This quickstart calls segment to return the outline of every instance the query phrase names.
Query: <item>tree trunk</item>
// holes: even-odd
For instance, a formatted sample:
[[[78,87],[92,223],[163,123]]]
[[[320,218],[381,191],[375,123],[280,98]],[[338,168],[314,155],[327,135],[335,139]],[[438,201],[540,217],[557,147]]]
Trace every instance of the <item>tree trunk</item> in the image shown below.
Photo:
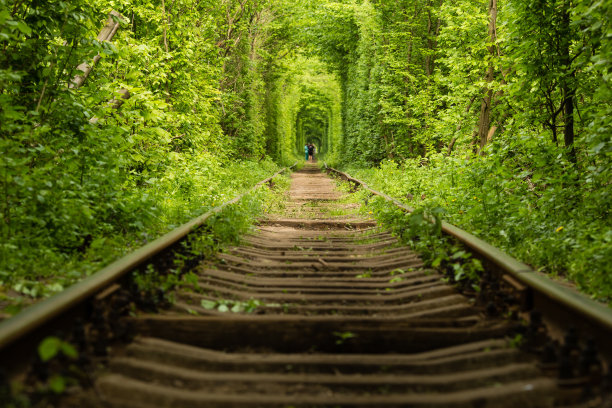
[[[425,71],[427,76],[431,76],[434,70],[435,52],[436,47],[437,49],[437,37],[439,34],[441,26],[441,20],[438,16],[435,23],[435,28],[432,20],[431,11],[431,6],[429,3],[427,12],[428,16],[427,37],[427,45],[428,53],[425,59]],[[437,8],[440,9],[443,3],[443,0],[440,0]]]
[[[169,52],[169,45],[167,35],[167,27],[170,22],[170,17],[165,4],[165,0],[162,0],[163,26],[163,40],[164,50],[167,55]],[[167,103],[170,103],[171,98],[170,91],[170,85],[171,77],[167,76],[164,84],[165,90],[165,99]]]
[[[413,41],[414,35],[414,28],[412,25],[409,32],[410,37],[408,45],[407,57],[406,62],[406,68],[408,72],[410,72],[412,56]],[[416,20],[418,16],[418,4],[419,3],[415,2],[414,14],[413,17],[412,22],[416,21]]]
[[[411,69],[413,46],[414,28],[411,24],[409,34],[409,41],[407,49],[406,68],[406,74],[404,78],[405,85],[404,94],[407,101],[410,94],[410,82],[409,78],[412,70]],[[418,2],[414,2],[414,14],[412,20],[412,22],[416,21],[419,13]],[[406,101],[405,117],[410,118],[410,109]],[[406,8],[406,16],[408,19],[408,11]]]
[[[489,131],[491,106],[493,93],[491,88],[487,85],[483,99],[481,103],[480,117],[479,117],[477,138],[480,152],[487,142]],[[491,45],[487,47],[489,51],[489,55],[491,59],[489,62],[486,77],[486,81],[489,85],[493,81],[494,77],[493,59],[495,55],[496,49],[495,45],[497,8],[497,0],[489,0],[489,4],[488,8],[489,12],[489,26],[488,28],[489,38]]]
[[[450,156],[457,140],[457,136],[454,136],[448,146],[447,152],[447,156]],[[464,111],[466,115],[468,114],[472,106],[474,101],[476,100],[476,96],[473,96],[469,101]],[[456,127],[455,133],[457,134],[461,129],[463,122],[463,117],[459,122]]]
[[[576,162],[576,157],[574,143],[574,118],[573,113],[574,109],[575,89],[575,74],[571,67],[572,62],[570,52],[571,35],[570,6],[569,0],[564,0],[563,7],[561,41],[562,64],[568,72],[563,77],[561,81],[563,100],[563,114],[564,126],[563,130],[565,147],[569,150],[570,160]]]
[[[164,49],[167,54],[169,50],[167,38],[167,26],[168,18],[166,15],[166,11],[165,2],[166,1],[162,0],[163,24],[163,39]]]
[[[129,90],[125,88],[121,88],[118,92],[118,96],[113,97],[107,104],[108,107],[115,110],[119,109],[127,99],[131,97]],[[89,123],[94,124],[98,123],[100,119],[96,115],[89,120]]]
[[[426,6],[427,8],[427,48],[428,52],[425,58],[425,71],[427,76],[431,75],[430,67],[431,51],[432,22],[431,9],[431,5],[429,1]]]
[[[120,21],[124,21],[126,19],[120,14],[113,10],[110,13],[106,24],[97,37],[98,41],[106,41],[110,42],[114,36],[121,24]],[[75,76],[69,85],[69,88],[77,88],[82,86],[88,76],[96,63],[100,60],[101,56],[99,54],[95,56],[91,65],[86,62],[81,63],[76,69],[84,73]]]
[[[492,97],[492,90],[488,89],[483,99],[482,99],[479,119],[478,126],[477,138],[479,149],[480,151],[485,146],[487,142],[487,138],[489,130],[490,118],[491,105]],[[493,75],[493,70],[491,66],[488,71],[487,78],[487,82],[491,82]]]

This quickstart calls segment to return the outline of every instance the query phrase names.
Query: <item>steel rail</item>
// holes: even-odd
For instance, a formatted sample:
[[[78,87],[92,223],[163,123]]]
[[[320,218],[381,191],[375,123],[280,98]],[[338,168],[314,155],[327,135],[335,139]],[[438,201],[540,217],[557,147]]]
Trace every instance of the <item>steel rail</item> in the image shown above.
[[[442,221],[442,232],[454,237],[476,254],[503,272],[536,291],[556,303],[577,312],[600,327],[612,334],[612,310],[580,293],[574,291],[559,284],[546,276],[536,273],[532,268],[481,239],[453,225]],[[410,213],[415,210],[405,205],[396,199],[384,193],[372,189],[364,182],[336,169],[329,167],[324,162],[325,168],[338,174],[347,180],[359,185],[365,190],[394,204],[401,209]]]
[[[295,166],[297,162],[291,166],[283,168],[271,176],[259,182],[249,189],[236,197],[210,210],[110,264],[92,275],[51,297],[26,308],[15,316],[0,322],[0,351],[24,336],[61,314],[73,306],[96,294],[129,272],[142,265],[156,255],[172,246],[198,227],[204,224],[211,216],[220,212],[228,206],[237,202],[245,196],[270,181],[276,176]]]

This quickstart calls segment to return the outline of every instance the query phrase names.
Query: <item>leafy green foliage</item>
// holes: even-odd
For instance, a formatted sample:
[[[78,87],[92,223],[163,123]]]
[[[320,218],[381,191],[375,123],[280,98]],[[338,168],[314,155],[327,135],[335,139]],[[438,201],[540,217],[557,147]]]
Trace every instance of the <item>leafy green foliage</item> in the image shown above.
[[[339,152],[330,157],[330,162],[366,179],[376,187],[418,208],[415,214],[404,220],[387,214],[389,210],[377,208],[377,215],[401,226],[404,235],[418,247],[420,234],[432,249],[432,225],[421,223],[424,215],[440,207],[445,218],[543,271],[570,279],[589,294],[610,301],[612,286],[608,272],[612,259],[610,248],[610,183],[612,167],[610,145],[611,104],[610,69],[611,54],[609,2],[549,0],[534,1],[512,0],[486,3],[470,0],[448,3],[419,0],[367,1],[328,1],[319,6],[315,48],[339,75],[343,101],[344,138]],[[460,262],[456,276],[477,275],[478,264],[461,271],[466,262]],[[432,257],[442,263],[455,263],[451,254]],[[479,135],[484,129],[484,147]],[[415,231],[414,237],[408,236],[406,231]]]
[[[401,240],[419,252],[426,265],[439,269],[446,273],[451,281],[478,290],[481,272],[483,268],[480,262],[447,237],[442,235],[442,218],[446,212],[441,207],[426,205],[418,207],[412,212],[408,213],[378,196],[368,198],[368,208],[370,213],[374,213],[378,220],[392,229],[393,233]],[[396,269],[389,274],[394,277],[390,279],[389,283],[401,282],[404,271],[400,269]]]
[[[220,212],[209,217],[205,224],[194,231],[181,242],[179,247],[174,249],[166,256],[171,257],[172,263],[171,268],[162,262],[161,266],[150,264],[139,272],[131,275],[141,297],[153,300],[145,307],[154,307],[158,304],[162,304],[174,301],[172,292],[177,286],[187,290],[201,291],[198,285],[198,276],[192,270],[194,265],[222,250],[229,244],[238,244],[241,235],[250,229],[254,220],[269,208],[277,204],[283,195],[289,184],[288,177],[279,174],[273,180],[273,187],[262,186],[244,197],[239,201],[225,208]],[[245,305],[241,303],[237,305],[225,302],[222,309],[235,307],[248,312],[255,307],[250,303]]]
[[[158,0],[32,1],[0,0],[0,303],[20,295],[14,304],[59,291],[106,263],[233,196],[278,168],[302,156],[304,143],[312,141],[331,164],[364,167],[383,165],[380,171],[369,174],[387,191],[424,209],[408,221],[413,229],[435,241],[435,227],[420,221],[427,215],[447,218],[541,268],[570,277],[599,297],[610,298],[610,281],[602,271],[610,261],[609,213],[612,146],[610,2],[589,0],[492,1],[461,0],[451,3],[434,0],[265,0],[256,2],[240,0]],[[113,9],[125,16],[111,42],[95,39]],[[97,61],[81,87],[73,86],[79,64],[92,62]],[[130,91],[125,100],[119,90]],[[457,276],[474,274],[458,270]]]
[[[221,9],[215,1],[178,0],[164,5],[158,0],[137,2],[122,1],[24,2],[1,0],[0,5],[0,211],[0,306],[10,299],[12,304],[57,292],[110,261],[240,193],[279,168],[269,158],[279,156],[267,146],[266,138],[284,139],[279,144],[293,146],[281,128],[264,129],[274,113],[257,108],[265,103],[268,89],[283,70],[283,64],[272,65],[275,54],[291,47],[283,36],[289,37],[290,28],[276,12],[281,1],[251,2],[227,1]],[[111,42],[95,40],[112,8],[126,16]],[[81,88],[68,86],[79,71],[75,68],[84,61],[91,64],[97,53],[101,56]],[[127,89],[131,95],[119,108],[112,102],[121,99],[118,90]],[[274,110],[284,102],[278,98],[265,105]],[[293,151],[285,148],[284,164],[293,160]],[[284,124],[295,119],[288,115]],[[240,69],[234,64],[242,60]]]
[[[590,174],[583,174],[569,161],[556,161],[564,156],[562,147],[556,148],[556,153],[531,147],[527,139],[513,146],[503,146],[501,142],[493,144],[489,156],[470,160],[431,155],[426,165],[421,165],[421,159],[406,160],[400,164],[389,161],[382,163],[379,169],[351,169],[350,173],[364,180],[374,188],[385,192],[417,209],[413,215],[402,215],[409,219],[401,224],[400,232],[418,248],[421,237],[432,236],[433,223],[423,223],[423,216],[436,209],[448,221],[474,234],[533,266],[535,269],[572,280],[584,291],[603,300],[612,298],[612,283],[608,272],[612,256],[610,244],[612,237],[608,202],[601,201],[608,193],[607,184],[597,184]],[[375,211],[381,219],[393,223],[398,214],[390,208],[382,207]],[[452,261],[454,256],[439,258],[434,254],[429,256],[434,264]],[[473,272],[457,271],[466,276]],[[431,240],[426,240],[428,248],[432,247]],[[471,269],[478,270],[478,265],[472,265]]]
[[[333,335],[336,339],[335,344],[338,345],[342,345],[346,343],[346,342],[351,339],[359,336],[355,333],[348,331],[344,332],[334,332],[332,333]]]
[[[228,300],[224,299],[220,300],[208,300],[204,299],[201,301],[201,305],[204,309],[211,310],[216,310],[220,312],[245,313],[251,313],[255,312],[258,308],[266,305],[263,302],[255,299],[250,299],[246,301]]]
[[[66,342],[56,337],[51,336],[46,338],[39,344],[38,348],[38,352],[40,359],[44,362],[48,361],[56,356],[61,353],[66,356],[70,358],[77,358],[77,351],[73,346]]]

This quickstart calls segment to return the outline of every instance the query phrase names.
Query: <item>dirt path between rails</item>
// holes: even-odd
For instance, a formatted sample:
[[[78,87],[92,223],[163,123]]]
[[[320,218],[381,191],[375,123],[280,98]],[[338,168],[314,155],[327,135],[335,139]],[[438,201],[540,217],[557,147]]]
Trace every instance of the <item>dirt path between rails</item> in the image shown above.
[[[160,408],[177,407],[481,407],[552,407],[556,383],[544,375],[530,356],[510,346],[505,337],[513,335],[513,326],[504,320],[487,318],[465,297],[443,281],[437,271],[426,269],[417,255],[360,212],[360,204],[352,203],[316,165],[308,163],[301,171],[294,173],[285,208],[259,221],[256,231],[245,237],[243,245],[229,249],[197,267],[198,285],[192,290],[179,290],[172,308],[160,313],[129,318],[138,336],[120,355],[111,356],[109,371],[95,380],[95,394],[81,395],[65,406]]]

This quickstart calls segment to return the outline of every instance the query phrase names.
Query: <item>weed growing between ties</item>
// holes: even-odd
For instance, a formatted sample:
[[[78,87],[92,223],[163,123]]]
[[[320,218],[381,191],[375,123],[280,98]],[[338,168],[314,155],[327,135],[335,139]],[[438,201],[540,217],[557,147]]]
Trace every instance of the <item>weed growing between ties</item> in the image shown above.
[[[55,336],[47,336],[39,343],[36,354],[32,357],[32,364],[22,380],[9,381],[4,372],[0,369],[0,407],[5,408],[25,408],[58,406],[58,402],[69,388],[77,386],[83,381],[90,381],[89,374],[85,372],[83,357],[74,345]]]
[[[439,207],[428,208],[422,207],[411,213],[407,213],[377,195],[372,197],[366,192],[362,190],[355,194],[367,200],[367,205],[363,208],[368,214],[373,215],[396,235],[400,241],[411,246],[416,251],[420,253],[421,257],[426,265],[443,271],[450,282],[458,284],[462,290],[479,291],[481,275],[483,268],[481,263],[478,259],[474,258],[451,238],[442,234],[441,225],[444,210]],[[391,281],[401,281],[401,277],[391,278]],[[404,273],[400,269],[393,272]]]

